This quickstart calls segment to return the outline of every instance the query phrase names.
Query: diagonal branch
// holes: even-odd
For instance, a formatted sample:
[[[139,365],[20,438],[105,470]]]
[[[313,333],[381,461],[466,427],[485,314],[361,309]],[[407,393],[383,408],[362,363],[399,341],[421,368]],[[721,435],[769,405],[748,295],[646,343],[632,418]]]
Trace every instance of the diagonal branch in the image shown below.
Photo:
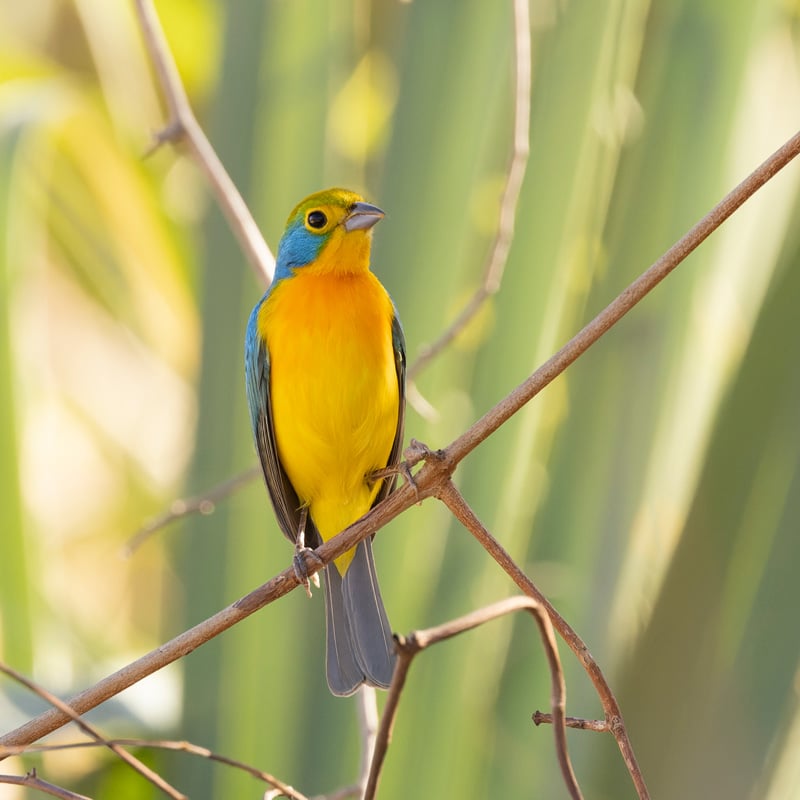
[[[0,661],[0,671],[12,678],[39,696],[63,714],[76,723],[78,727],[97,742],[107,747],[137,772],[168,796],[176,800],[188,800],[188,798],[173,787],[159,775],[121,747],[110,742],[93,726],[81,718],[79,714],[66,703],[42,687],[34,683]]]
[[[306,796],[273,775],[243,762],[217,753],[207,748],[187,741],[167,740],[150,740],[134,738],[113,738],[100,741],[87,741],[0,748],[0,755],[21,754],[27,752],[37,753],[81,749],[93,747],[114,745],[122,747],[148,748],[185,753],[219,763],[247,773],[257,779],[269,784],[279,791],[280,795],[295,800],[309,800]]]
[[[456,517],[474,536],[524,593],[545,608],[553,625],[576,656],[594,685],[603,707],[607,721],[617,743],[640,798],[646,800],[649,796],[643,776],[636,760],[619,705],[598,664],[593,658],[585,644],[499,543],[482,524],[452,482],[447,480],[438,496]],[[553,713],[553,723],[563,730],[563,720],[558,720]]]
[[[15,775],[0,775],[0,784],[11,784],[34,789],[45,794],[65,800],[92,800],[88,796],[75,793],[61,787],[40,779],[36,773],[35,769],[23,776]]]
[[[69,700],[68,704],[77,714],[83,714],[151,674],[186,655],[255,612],[283,596],[300,585],[294,566],[290,566],[269,581],[215,614],[83,691]],[[410,485],[404,485],[381,504],[340,534],[332,538],[315,551],[316,557],[306,559],[306,568],[309,578],[333,559],[338,557],[417,501],[417,497]],[[52,708],[0,738],[0,747],[22,745],[34,742],[70,721],[70,714],[59,708]]]
[[[448,457],[457,464],[559,375],[648,294],[718,228],[747,200],[800,153],[800,131],[768,158],[737,186],[589,323],[526,380],[467,430],[447,448]]]
[[[135,7],[143,34],[145,44],[158,77],[158,82],[163,92],[169,118],[164,128],[156,136],[156,148],[166,141],[185,144],[195,161],[206,177],[242,249],[261,283],[266,286],[271,280],[274,269],[274,258],[258,228],[250,211],[196,119],[192,110],[154,7],[151,0],[135,0]]]
[[[374,800],[380,773],[387,751],[400,700],[411,663],[417,654],[432,645],[470,630],[507,614],[523,610],[531,614],[539,628],[551,675],[551,705],[556,749],[564,780],[572,798],[577,799],[582,797],[569,758],[566,741],[565,722],[566,686],[550,619],[540,603],[529,597],[517,597],[509,598],[433,628],[411,633],[408,637],[396,637],[398,657],[392,682],[377,738],[375,753],[364,800]]]

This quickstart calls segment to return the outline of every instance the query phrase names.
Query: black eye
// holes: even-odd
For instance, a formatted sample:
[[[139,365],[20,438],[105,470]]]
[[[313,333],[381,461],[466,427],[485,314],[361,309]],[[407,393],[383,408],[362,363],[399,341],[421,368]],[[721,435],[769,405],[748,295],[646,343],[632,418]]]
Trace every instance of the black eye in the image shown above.
[[[316,210],[310,212],[307,217],[307,224],[314,229],[320,229],[324,227],[327,222],[327,217],[322,211]]]

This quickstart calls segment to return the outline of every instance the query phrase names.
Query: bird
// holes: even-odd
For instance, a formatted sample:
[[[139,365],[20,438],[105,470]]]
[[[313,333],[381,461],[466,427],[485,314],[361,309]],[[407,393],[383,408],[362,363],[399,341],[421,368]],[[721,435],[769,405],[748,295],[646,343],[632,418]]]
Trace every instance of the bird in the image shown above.
[[[298,550],[317,547],[353,523],[394,490],[404,433],[406,359],[404,333],[394,303],[370,268],[372,230],[385,214],[357,193],[337,187],[311,194],[292,210],[279,244],[273,281],[249,317],[245,338],[245,382],[255,445],[279,527]],[[395,661],[394,641],[378,585],[372,549],[372,534],[324,568],[326,620],[326,679],[332,694],[347,697],[364,684],[380,688],[390,687]]]

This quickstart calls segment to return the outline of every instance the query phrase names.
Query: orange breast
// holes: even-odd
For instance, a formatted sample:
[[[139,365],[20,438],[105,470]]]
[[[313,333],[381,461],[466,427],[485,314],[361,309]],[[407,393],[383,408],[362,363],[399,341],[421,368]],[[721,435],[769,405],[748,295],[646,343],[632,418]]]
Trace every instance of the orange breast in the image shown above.
[[[326,540],[363,515],[370,507],[381,484],[368,482],[365,477],[387,463],[398,424],[399,396],[391,331],[393,309],[387,293],[371,272],[343,275],[304,275],[302,271],[277,285],[263,306],[259,319],[260,332],[267,342],[270,356],[270,387],[273,417],[280,459],[301,501],[306,504],[321,535]]]

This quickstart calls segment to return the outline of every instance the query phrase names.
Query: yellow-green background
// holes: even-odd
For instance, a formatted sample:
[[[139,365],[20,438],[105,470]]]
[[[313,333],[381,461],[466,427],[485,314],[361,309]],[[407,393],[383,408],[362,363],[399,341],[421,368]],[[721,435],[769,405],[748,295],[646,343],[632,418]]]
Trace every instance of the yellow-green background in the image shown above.
[[[243,388],[242,341],[247,314],[261,292],[193,165],[169,147],[142,161],[151,134],[164,120],[129,2],[119,0],[0,0],[0,657],[66,697],[213,613],[286,567],[292,552],[277,530],[263,487],[254,482],[207,515],[162,532],[126,561],[119,553],[129,534],[176,497],[204,490],[254,463]],[[470,504],[589,644],[618,695],[649,787],[656,798],[790,798],[800,796],[800,480],[800,285],[796,167],[780,175],[594,348],[461,466],[456,476]],[[791,0],[532,0],[533,68],[531,154],[503,289],[462,338],[421,374],[418,387],[438,412],[434,420],[409,409],[406,434],[442,447],[516,385],[800,126],[799,5]],[[161,0],[158,5],[197,114],[274,248],[289,209],[310,191],[337,184],[356,188],[388,212],[376,232],[373,260],[404,320],[410,360],[453,317],[478,282],[494,231],[512,127],[513,19],[510,1]],[[267,770],[311,795],[350,782],[357,771],[358,743],[353,702],[330,697],[323,678],[323,600],[295,592],[89,716],[108,734],[187,739]],[[529,714],[548,705],[549,677],[532,624],[522,618],[496,623],[434,649],[413,666],[387,760],[381,798],[548,798],[564,796],[549,730],[533,728]],[[401,632],[437,623],[514,592],[508,579],[441,507],[428,500],[382,531],[375,549],[390,621]],[[157,792],[107,753],[80,751],[3,763],[99,798],[150,798]],[[142,755],[193,799],[261,797],[264,788],[247,776],[178,753]],[[611,737],[571,731],[568,743],[587,798],[635,796]],[[600,705],[575,659],[563,648],[570,715],[599,717]],[[16,685],[0,683],[0,731],[10,729],[43,707]]]

